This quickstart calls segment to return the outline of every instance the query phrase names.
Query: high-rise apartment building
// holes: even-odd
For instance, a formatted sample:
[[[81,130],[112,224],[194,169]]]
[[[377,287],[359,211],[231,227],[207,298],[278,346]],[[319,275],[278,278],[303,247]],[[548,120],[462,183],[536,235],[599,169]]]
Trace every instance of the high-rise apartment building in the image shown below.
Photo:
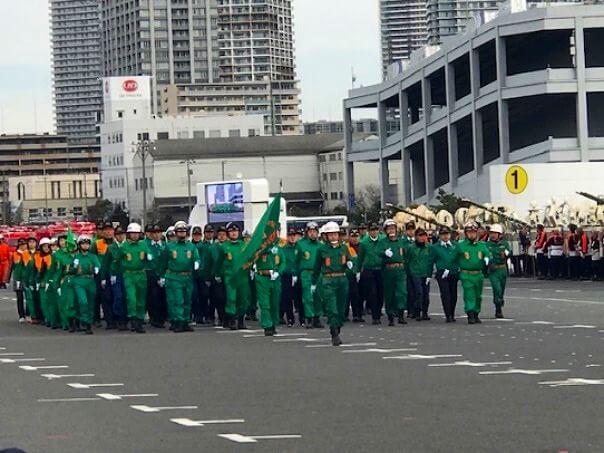
[[[394,62],[408,58],[413,51],[425,45],[426,41],[426,0],[380,0],[381,46],[382,70],[385,79],[388,68]]]
[[[99,79],[101,72],[101,59],[99,37],[98,0],[50,0],[50,20],[55,122],[57,133],[68,137],[70,143],[94,145],[97,141],[96,126],[102,106],[102,87]]]
[[[291,0],[218,0],[218,40],[220,51],[220,80],[226,82],[243,82],[269,80],[296,80],[294,55],[292,9]]]
[[[217,15],[216,0],[100,0],[100,9],[103,76],[125,76],[148,75],[152,76],[153,105],[158,106],[158,90],[165,85],[176,83],[193,83],[212,82],[217,80],[218,66]]]

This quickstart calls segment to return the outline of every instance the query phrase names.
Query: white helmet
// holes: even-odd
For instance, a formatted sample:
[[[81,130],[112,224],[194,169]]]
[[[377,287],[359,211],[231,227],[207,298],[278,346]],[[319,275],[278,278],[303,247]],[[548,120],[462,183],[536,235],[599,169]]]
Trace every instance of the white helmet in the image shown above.
[[[50,245],[56,245],[58,243],[58,239],[55,237],[54,237],[50,239]]]
[[[175,232],[174,226],[169,226],[171,227],[168,227],[165,233],[166,237],[167,236],[171,234],[174,234]]]
[[[180,230],[187,230],[187,223],[183,221],[179,221],[175,223],[174,228],[175,231]]]
[[[51,243],[51,242],[49,238],[45,237],[40,240],[39,245],[41,246],[47,244],[45,245],[50,245]]]
[[[339,233],[340,232],[340,228],[338,224],[336,222],[330,221],[325,224],[322,229],[322,233],[331,233],[335,232]]]
[[[130,223],[127,228],[127,233],[141,233],[142,231],[142,226],[137,223]]]
[[[494,224],[490,226],[490,232],[499,233],[499,234],[503,234],[503,229],[501,225],[499,224]]]
[[[87,235],[80,235],[78,238],[78,244],[80,244],[86,242],[90,244],[92,241],[91,242],[91,237]]]
[[[383,228],[385,229],[389,226],[394,226],[396,227],[397,225],[395,221],[391,219],[387,219],[383,224]]]

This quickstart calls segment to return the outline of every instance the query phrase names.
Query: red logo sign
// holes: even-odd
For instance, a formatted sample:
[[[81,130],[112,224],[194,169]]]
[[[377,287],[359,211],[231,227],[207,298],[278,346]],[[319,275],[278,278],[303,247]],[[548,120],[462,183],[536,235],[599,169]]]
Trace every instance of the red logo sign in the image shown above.
[[[125,81],[124,81],[122,85],[124,91],[129,92],[135,92],[138,88],[138,82],[134,80],[130,79]]]

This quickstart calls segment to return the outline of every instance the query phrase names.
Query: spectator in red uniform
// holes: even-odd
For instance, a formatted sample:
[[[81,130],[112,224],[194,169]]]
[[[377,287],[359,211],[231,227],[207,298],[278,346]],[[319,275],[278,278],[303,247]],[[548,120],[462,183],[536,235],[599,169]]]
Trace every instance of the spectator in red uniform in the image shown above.
[[[9,246],[4,240],[4,236],[0,233],[0,288],[5,289],[9,279],[10,271],[10,267],[11,251]]]

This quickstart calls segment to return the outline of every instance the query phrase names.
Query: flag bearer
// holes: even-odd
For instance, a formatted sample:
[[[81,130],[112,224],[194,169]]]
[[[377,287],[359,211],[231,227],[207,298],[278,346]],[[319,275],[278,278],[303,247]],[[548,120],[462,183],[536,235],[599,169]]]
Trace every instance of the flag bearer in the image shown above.
[[[468,318],[468,324],[472,324],[481,323],[479,316],[481,308],[483,285],[483,268],[490,263],[490,254],[488,249],[484,242],[478,241],[478,225],[473,221],[466,224],[464,228],[465,238],[455,246],[456,258],[460,271],[460,278],[463,290],[464,308]]]
[[[96,293],[96,285],[94,277],[100,273],[100,262],[95,254],[90,253],[91,240],[89,236],[81,235],[78,239],[78,244],[79,250],[75,255],[73,259],[72,264],[75,274],[73,278],[73,284],[76,298],[79,308],[79,319],[82,327],[87,335],[93,334],[91,325],[94,320],[95,301]]]
[[[340,242],[339,238],[340,228],[336,222],[328,222],[322,227],[328,241],[317,250],[312,277],[311,293],[315,292],[317,288],[317,283],[321,277],[322,283],[322,295],[324,299],[333,346],[338,346],[342,344],[339,334],[345,318],[348,299],[348,283],[347,272],[355,268],[347,245]]]
[[[306,318],[305,325],[307,329],[314,328],[323,328],[320,317],[322,311],[321,306],[321,301],[317,290],[311,291],[314,267],[317,252],[321,244],[318,239],[319,235],[319,229],[317,223],[313,222],[309,222],[306,226],[306,237],[300,240],[296,243],[297,255],[297,269],[300,277],[302,290],[302,301]]]
[[[159,269],[160,280],[159,285],[166,288],[166,292],[168,311],[168,317],[175,333],[193,331],[189,324],[191,317],[191,306],[193,286],[193,272],[199,270],[200,264],[197,248],[187,239],[187,223],[180,221],[174,224],[175,240],[168,242],[161,255]]]
[[[508,268],[507,264],[511,253],[511,247],[507,240],[503,240],[503,227],[499,224],[495,224],[490,227],[489,239],[486,244],[491,256],[491,260],[488,267],[488,274],[493,292],[493,300],[495,307],[495,314],[496,318],[504,318],[502,308],[504,304],[504,296],[506,284]]]
[[[276,332],[276,328],[279,323],[280,317],[280,308],[282,276],[285,268],[285,256],[282,248],[275,243],[272,247],[264,251],[258,258],[255,263],[256,267],[255,280],[257,299],[258,305],[260,309],[260,324],[264,331],[265,336],[273,336]]]
[[[380,240],[379,254],[382,258],[383,278],[383,291],[385,302],[386,313],[389,321],[389,326],[394,326],[394,317],[398,315],[398,321],[401,325],[407,323],[404,317],[404,311],[407,307],[407,273],[406,268],[408,264],[407,259],[407,243],[406,239],[399,236],[397,230],[397,223],[393,220],[389,219],[384,222],[383,228],[386,236]]]
[[[125,290],[128,320],[129,318],[131,329],[137,333],[145,333],[143,323],[146,310],[147,284],[147,274],[146,276],[147,263],[153,260],[153,256],[148,247],[146,241],[141,240],[142,227],[136,223],[130,223],[127,228],[127,239],[125,243],[116,249],[113,257],[113,261],[119,274],[122,275]],[[116,284],[116,277],[112,276],[112,283]]]

